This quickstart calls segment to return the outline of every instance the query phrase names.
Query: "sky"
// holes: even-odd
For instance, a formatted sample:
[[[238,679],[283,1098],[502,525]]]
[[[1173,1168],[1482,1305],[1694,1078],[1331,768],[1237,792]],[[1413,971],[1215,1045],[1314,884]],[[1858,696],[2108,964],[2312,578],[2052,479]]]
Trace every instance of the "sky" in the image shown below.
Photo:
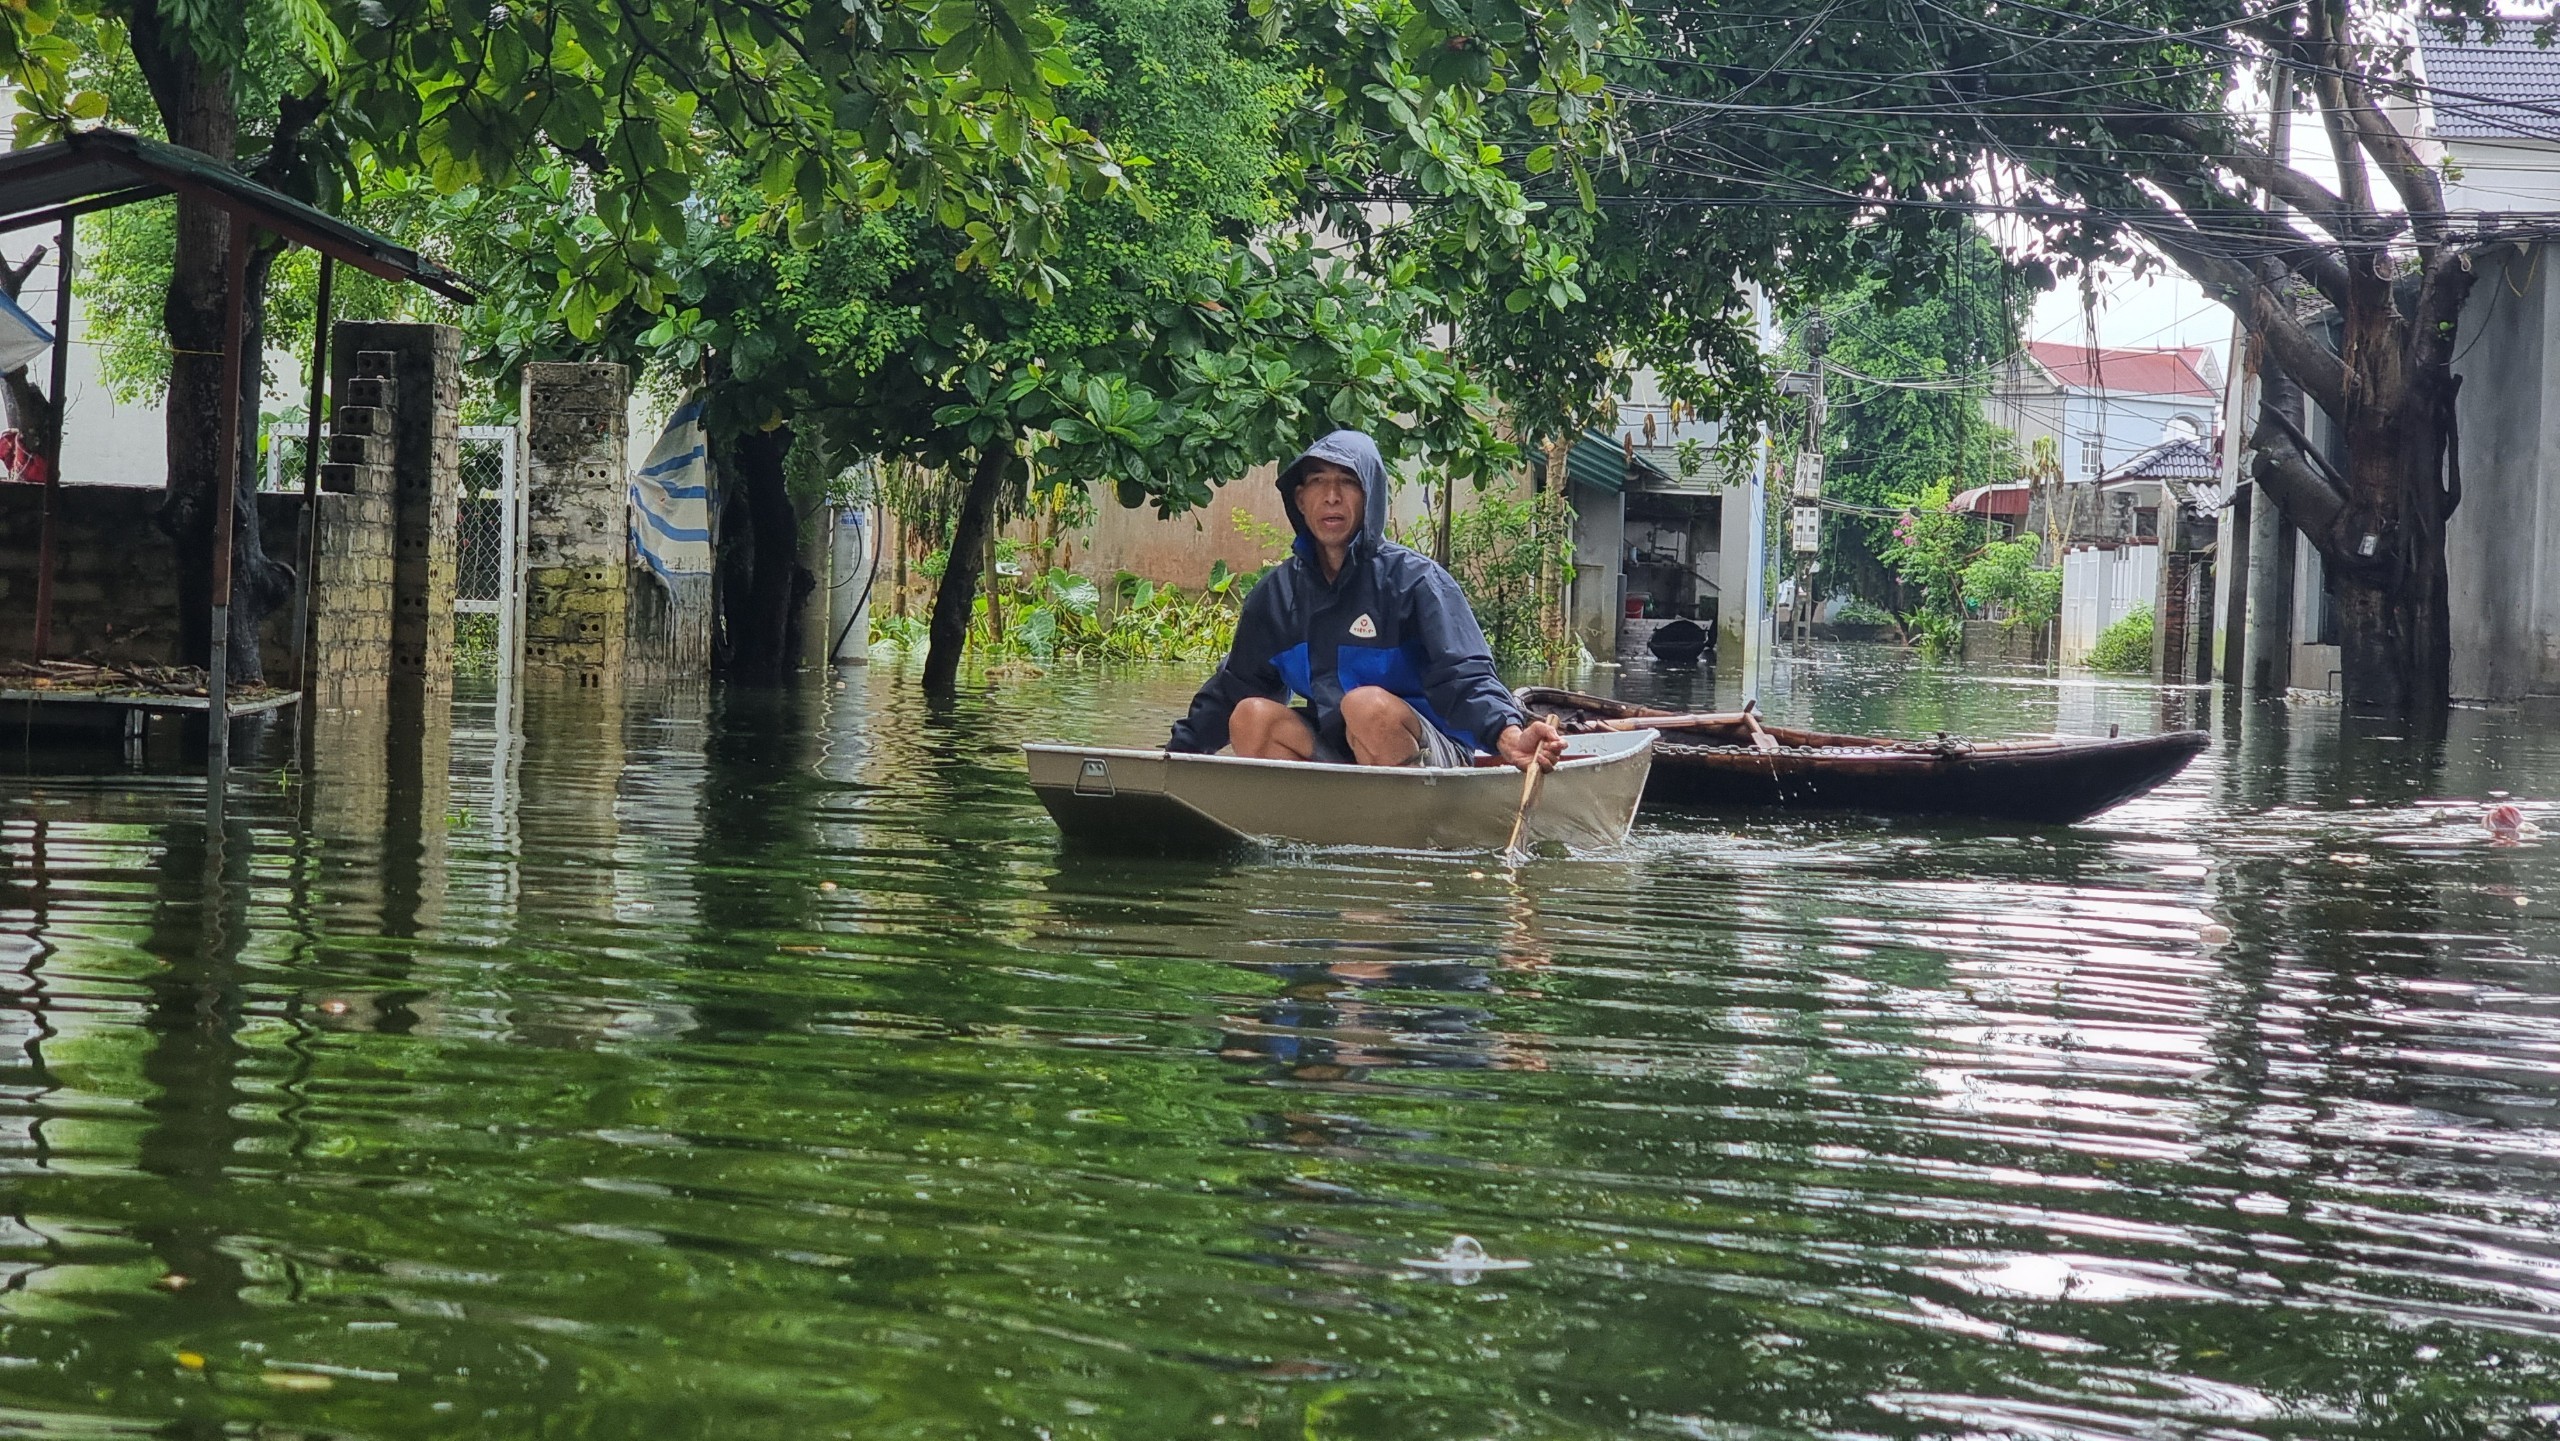
[[[2210,347],[2228,371],[2232,312],[2211,300],[2185,275],[2173,269],[2138,277],[2128,270],[2102,271],[2097,280],[2097,344],[2117,348]],[[2067,281],[2061,287],[2040,297],[2026,325],[2028,340],[2088,344],[2079,284]]]

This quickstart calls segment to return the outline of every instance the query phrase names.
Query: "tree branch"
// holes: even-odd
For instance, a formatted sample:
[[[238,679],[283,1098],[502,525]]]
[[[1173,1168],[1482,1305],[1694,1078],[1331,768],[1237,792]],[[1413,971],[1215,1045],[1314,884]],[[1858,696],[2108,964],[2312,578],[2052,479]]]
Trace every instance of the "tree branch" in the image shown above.
[[[2251,435],[2250,477],[2280,505],[2286,518],[2318,543],[2329,531],[2346,504],[2343,496],[2311,465],[2304,451],[2288,437],[2267,435],[2263,428]]]
[[[2439,243],[2445,228],[2445,200],[2441,182],[2434,169],[2426,164],[2413,145],[2372,98],[2370,90],[2360,81],[2342,81],[2340,87],[2364,150],[2372,155],[2407,209],[2413,230],[2423,244]]]
[[[2199,158],[2218,160],[2247,182],[2299,211],[2340,241],[2358,238],[2361,226],[2372,224],[2372,217],[2357,215],[2344,199],[2262,149],[2234,137],[2217,136],[2192,119],[2172,116],[2157,123],[2146,122],[2136,127],[2169,136],[2201,152]]]
[[[2283,294],[2241,266],[2199,245],[2190,228],[2164,216],[2152,223],[2134,222],[2138,229],[2219,301],[2241,312],[2248,330],[2262,339],[2269,355],[2330,415],[2343,414],[2348,377],[2343,361],[2297,320]]]
[[[2342,0],[2323,0],[2311,8],[2313,51],[2322,63],[2312,74],[2312,85],[2339,173],[2341,195],[2353,209],[2370,213],[2374,208],[2370,182],[2347,112],[2348,105],[2339,76],[2348,57],[2341,33],[2344,23]]]
[[[2351,277],[2340,258],[2286,226],[2281,218],[2249,205],[2228,206],[2218,203],[2226,198],[2197,186],[2190,177],[2164,177],[2153,174],[2143,178],[2169,196],[2191,223],[2204,214],[2246,221],[2262,232],[2263,258],[2307,278],[2333,306],[2346,307]]]
[[[2468,247],[2440,246],[2420,271],[2418,294],[2411,311],[2410,357],[2421,366],[2449,366],[2460,315],[2477,277],[2467,265],[2471,253]]]

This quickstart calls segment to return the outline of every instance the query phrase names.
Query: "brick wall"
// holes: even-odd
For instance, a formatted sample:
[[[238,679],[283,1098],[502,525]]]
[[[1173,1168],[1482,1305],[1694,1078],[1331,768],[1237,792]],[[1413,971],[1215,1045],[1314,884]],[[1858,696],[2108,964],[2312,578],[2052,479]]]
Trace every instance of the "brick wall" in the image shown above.
[[[59,492],[54,593],[53,650],[55,658],[75,657],[127,664],[162,665],[176,663],[178,576],[173,546],[155,522],[165,491],[155,487],[65,484]],[[31,654],[35,585],[43,495],[41,487],[0,483],[0,658],[21,659]],[[260,495],[262,532],[273,556],[298,565],[301,504],[299,495]],[[268,680],[284,681],[295,673],[290,603],[268,616],[262,631],[262,653]]]
[[[328,458],[322,468],[322,535],[315,566],[312,622],[315,663],[311,685],[315,709],[355,705],[387,689],[393,635],[395,544],[392,415],[399,401],[395,365],[390,353],[374,351],[351,357],[349,378],[337,387]]]
[[[436,324],[347,321],[336,325],[333,346],[333,434],[349,429],[349,410],[374,409],[373,430],[362,438],[388,443],[367,453],[390,466],[393,586],[391,666],[394,677],[444,688],[450,684],[456,554],[454,530],[459,496],[459,413],[461,384],[458,329]]]
[[[450,692],[458,476],[459,336],[451,326],[343,321],[336,329],[332,440],[318,503],[320,541],[313,571],[314,706],[358,704],[404,681],[412,692]],[[117,662],[164,664],[175,662],[178,573],[171,544],[156,527],[159,488],[66,485],[61,492],[55,571],[54,654]],[[0,484],[0,657],[23,657],[30,651],[41,489]],[[298,567],[304,555],[301,496],[265,493],[257,498],[266,543],[275,558]],[[261,640],[266,680],[290,686],[301,672],[290,600],[265,618]]]

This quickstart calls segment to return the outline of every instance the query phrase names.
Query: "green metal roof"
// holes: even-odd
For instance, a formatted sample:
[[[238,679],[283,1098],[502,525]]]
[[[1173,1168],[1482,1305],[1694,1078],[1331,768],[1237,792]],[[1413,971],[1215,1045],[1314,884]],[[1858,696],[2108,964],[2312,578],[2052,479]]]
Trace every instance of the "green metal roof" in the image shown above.
[[[45,144],[0,155],[0,232],[56,223],[73,215],[173,193],[188,194],[279,235],[387,279],[417,283],[466,304],[475,299],[476,287],[463,277],[411,249],[257,183],[210,155],[121,131],[94,128]]]
[[[1661,475],[1657,468],[1639,458],[1630,459],[1623,441],[1594,430],[1586,433],[1568,451],[1567,469],[1570,481],[1612,493],[1623,493],[1627,487],[1631,469],[1657,478],[1664,484],[1670,483],[1670,477]]]

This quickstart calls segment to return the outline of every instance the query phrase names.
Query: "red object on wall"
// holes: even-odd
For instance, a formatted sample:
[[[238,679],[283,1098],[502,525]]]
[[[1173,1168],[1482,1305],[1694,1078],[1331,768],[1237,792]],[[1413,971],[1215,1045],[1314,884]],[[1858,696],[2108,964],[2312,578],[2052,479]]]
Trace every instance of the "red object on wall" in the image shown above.
[[[38,485],[45,484],[49,478],[49,467],[44,457],[25,442],[19,430],[0,431],[0,472],[7,480]]]

